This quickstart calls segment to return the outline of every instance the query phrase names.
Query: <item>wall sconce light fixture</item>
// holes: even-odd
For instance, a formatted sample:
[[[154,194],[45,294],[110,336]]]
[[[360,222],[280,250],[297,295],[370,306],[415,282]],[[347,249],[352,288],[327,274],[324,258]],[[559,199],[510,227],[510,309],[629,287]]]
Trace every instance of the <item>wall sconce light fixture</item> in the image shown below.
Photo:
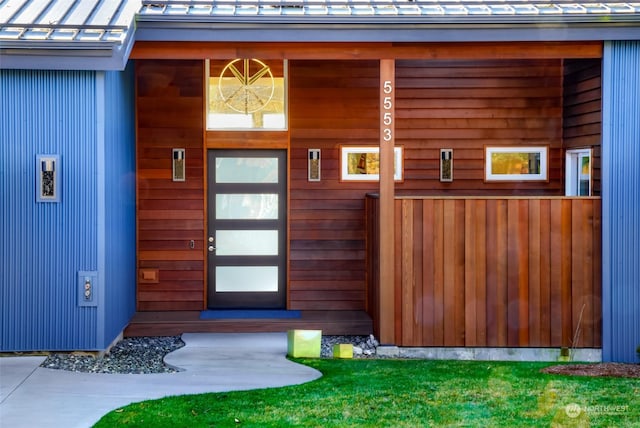
[[[185,181],[186,174],[185,157],[185,149],[179,148],[174,148],[172,154],[172,179],[174,182],[179,181]]]
[[[440,149],[440,182],[453,182],[453,149]]]
[[[308,181],[321,181],[321,149],[308,149]]]
[[[60,164],[58,155],[36,155],[36,202],[60,202],[59,179],[59,174]]]

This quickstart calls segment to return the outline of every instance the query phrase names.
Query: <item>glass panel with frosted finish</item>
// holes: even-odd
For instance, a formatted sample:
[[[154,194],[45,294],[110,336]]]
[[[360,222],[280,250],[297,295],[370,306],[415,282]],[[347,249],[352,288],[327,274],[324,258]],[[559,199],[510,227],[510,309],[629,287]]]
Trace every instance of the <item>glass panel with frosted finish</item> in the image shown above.
[[[220,157],[216,159],[216,183],[278,183],[278,158],[271,158],[231,157]]]
[[[263,117],[263,123],[265,128],[270,129],[286,129],[286,122],[284,114],[265,114]]]
[[[216,292],[278,292],[278,266],[218,266],[216,269]]]
[[[278,194],[218,194],[216,197],[216,219],[220,220],[231,219],[266,220],[278,219]]]
[[[241,129],[244,128],[249,129],[253,128],[253,119],[251,115],[245,114],[226,114],[210,113],[208,116],[208,124],[217,123],[225,123],[230,128],[237,128]]]
[[[278,255],[278,230],[218,230],[216,233],[216,254],[220,256],[233,255],[257,255],[259,256]]]

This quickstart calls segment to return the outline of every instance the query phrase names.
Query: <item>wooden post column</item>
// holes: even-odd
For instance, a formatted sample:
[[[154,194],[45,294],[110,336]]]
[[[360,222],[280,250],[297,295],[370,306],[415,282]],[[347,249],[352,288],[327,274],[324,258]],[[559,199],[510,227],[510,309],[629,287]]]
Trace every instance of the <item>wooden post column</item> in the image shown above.
[[[379,143],[380,147],[379,156],[380,163],[379,198],[380,207],[379,216],[379,276],[380,280],[379,301],[379,339],[381,344],[395,344],[395,314],[394,265],[395,261],[394,226],[394,166],[395,114],[395,61],[391,59],[380,59],[380,136]]]

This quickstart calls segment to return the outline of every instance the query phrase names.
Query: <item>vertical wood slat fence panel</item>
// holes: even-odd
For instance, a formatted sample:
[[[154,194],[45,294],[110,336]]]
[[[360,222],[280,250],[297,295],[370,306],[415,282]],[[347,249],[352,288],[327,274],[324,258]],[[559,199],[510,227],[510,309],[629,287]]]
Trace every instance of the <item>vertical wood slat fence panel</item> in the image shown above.
[[[601,276],[601,202],[599,198],[565,198],[557,197],[525,198],[474,198],[396,198],[396,300],[396,344],[406,346],[529,347],[571,347],[588,348],[601,346]],[[377,284],[371,251],[375,249],[375,228],[368,227],[369,294],[374,297]],[[376,199],[369,199],[367,203],[368,222],[375,221]]]

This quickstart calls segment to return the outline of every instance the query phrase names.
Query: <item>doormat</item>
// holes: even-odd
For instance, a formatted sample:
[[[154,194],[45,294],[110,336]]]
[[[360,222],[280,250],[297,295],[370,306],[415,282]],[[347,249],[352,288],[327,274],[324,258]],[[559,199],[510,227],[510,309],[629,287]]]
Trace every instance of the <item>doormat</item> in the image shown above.
[[[200,315],[200,319],[284,319],[301,318],[301,311],[297,310],[256,310],[250,309],[244,310],[210,310],[202,311]]]

